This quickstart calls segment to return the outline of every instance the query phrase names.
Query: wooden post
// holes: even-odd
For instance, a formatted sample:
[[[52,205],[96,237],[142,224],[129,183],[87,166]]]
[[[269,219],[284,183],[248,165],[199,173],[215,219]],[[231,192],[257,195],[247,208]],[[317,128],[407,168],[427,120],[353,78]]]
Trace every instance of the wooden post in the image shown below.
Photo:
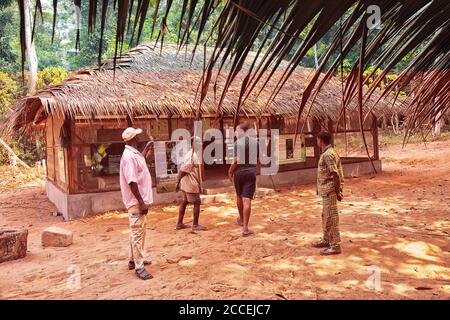
[[[68,146],[67,147],[67,168],[68,184],[68,188],[69,194],[73,193],[75,192],[75,188],[78,172],[78,159],[76,160],[73,159],[76,154],[73,149],[73,140],[76,132],[75,129],[75,122],[73,119],[69,119],[70,141]],[[77,163],[77,166],[75,166],[75,163]]]
[[[377,118],[373,113],[372,118],[372,128],[371,128],[373,139],[373,148],[374,148],[373,152],[374,152],[373,156],[374,160],[379,160],[379,150],[378,123]]]
[[[222,153],[223,151],[222,158],[222,165],[225,165],[226,163],[226,152],[227,150],[225,142],[226,142],[226,134],[224,130],[224,124],[223,117],[224,116],[220,115],[219,122],[220,130],[222,134],[222,140],[223,138],[222,145]]]
[[[168,124],[168,138],[169,142],[171,140],[172,128],[172,115],[169,115],[168,120],[167,118]]]
[[[328,131],[331,135],[331,140],[330,142],[333,147],[334,147],[334,122],[329,116],[328,119]]]
[[[315,139],[320,131],[321,130],[319,121],[315,118],[313,118],[313,126],[312,130],[313,138]],[[315,141],[314,144],[314,153],[315,165],[318,165],[319,160],[321,153],[321,151],[319,147]]]

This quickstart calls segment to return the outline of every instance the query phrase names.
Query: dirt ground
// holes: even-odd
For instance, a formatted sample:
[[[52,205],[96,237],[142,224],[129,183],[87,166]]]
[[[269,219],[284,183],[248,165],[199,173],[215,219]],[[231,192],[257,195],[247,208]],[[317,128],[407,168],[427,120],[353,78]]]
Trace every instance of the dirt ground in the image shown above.
[[[274,195],[254,201],[253,214],[251,223],[256,235],[249,238],[240,238],[240,230],[234,223],[237,212],[232,202],[202,206],[201,220],[210,230],[203,233],[193,233],[186,230],[174,231],[177,213],[176,205],[152,207],[149,213],[146,248],[153,265],[148,269],[155,277],[150,281],[141,281],[127,268],[128,222],[126,213],[114,212],[82,220],[63,222],[61,218],[52,216],[55,209],[47,200],[41,187],[28,188],[0,193],[0,227],[29,229],[28,252],[26,258],[0,264],[0,299],[450,299],[450,164],[450,140],[421,145],[408,145],[405,151],[398,145],[384,147],[381,153],[384,172],[377,175],[348,178],[345,185],[345,198],[340,207],[341,232],[343,252],[340,256],[322,257],[317,249],[311,248],[310,243],[321,236],[320,200],[315,196],[315,185],[284,188]],[[66,248],[42,248],[40,241],[41,230],[51,225],[60,226],[74,231],[74,244]],[[80,286],[78,289],[75,275],[80,271]],[[380,275],[380,288],[375,284]],[[187,214],[190,223],[191,210]]]

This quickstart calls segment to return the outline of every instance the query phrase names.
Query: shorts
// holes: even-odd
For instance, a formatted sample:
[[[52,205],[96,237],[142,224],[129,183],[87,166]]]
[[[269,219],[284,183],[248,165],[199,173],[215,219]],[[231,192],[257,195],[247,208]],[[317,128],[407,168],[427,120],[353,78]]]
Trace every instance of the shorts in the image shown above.
[[[237,197],[243,197],[253,199],[255,194],[256,186],[256,171],[250,170],[245,170],[241,171],[234,172],[234,184],[236,191]]]
[[[199,193],[190,193],[183,191],[182,190],[183,200],[184,201],[190,203],[200,202],[201,201]]]

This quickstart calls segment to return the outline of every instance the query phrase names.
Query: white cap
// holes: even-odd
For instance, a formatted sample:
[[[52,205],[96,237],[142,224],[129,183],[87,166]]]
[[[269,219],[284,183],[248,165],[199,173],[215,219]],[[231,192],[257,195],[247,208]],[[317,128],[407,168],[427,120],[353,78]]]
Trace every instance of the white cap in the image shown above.
[[[138,128],[129,127],[123,131],[122,136],[123,140],[126,142],[131,140],[137,135],[142,133],[143,132],[142,129]]]

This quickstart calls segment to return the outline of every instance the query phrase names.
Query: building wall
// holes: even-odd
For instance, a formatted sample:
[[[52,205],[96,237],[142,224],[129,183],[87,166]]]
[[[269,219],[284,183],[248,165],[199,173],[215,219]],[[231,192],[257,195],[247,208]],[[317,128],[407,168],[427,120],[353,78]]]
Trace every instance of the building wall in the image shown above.
[[[48,179],[54,182],[58,187],[67,192],[69,191],[69,175],[67,163],[69,162],[67,148],[63,147],[61,140],[61,132],[64,122],[63,118],[49,116],[46,121],[46,140],[47,174]]]

